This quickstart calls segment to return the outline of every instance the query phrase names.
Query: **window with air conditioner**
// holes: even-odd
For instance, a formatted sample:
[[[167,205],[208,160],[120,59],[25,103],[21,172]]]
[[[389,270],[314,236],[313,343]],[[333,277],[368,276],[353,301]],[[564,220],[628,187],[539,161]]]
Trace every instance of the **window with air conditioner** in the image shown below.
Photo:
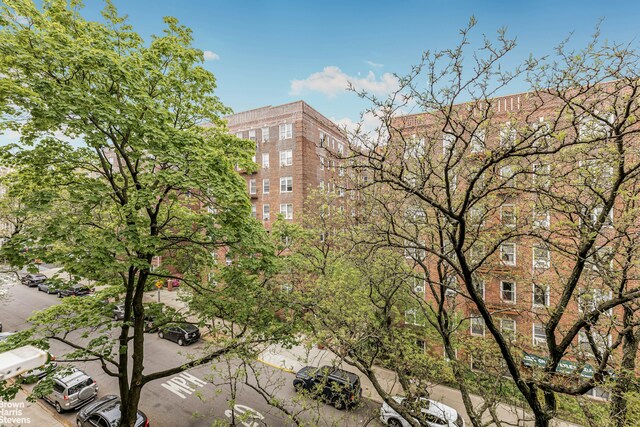
[[[270,205],[268,204],[264,204],[263,207],[263,220],[265,220],[265,221],[270,219]]]
[[[543,346],[545,345],[547,341],[545,329],[544,325],[535,323],[533,324],[532,341],[532,342],[534,346]]]
[[[413,276],[412,279],[412,283],[414,292],[419,295],[424,295],[425,293],[425,280],[424,276],[420,275],[422,276]]]
[[[267,143],[269,140],[269,128],[267,127],[265,127],[261,129],[261,139],[262,143]]]
[[[280,151],[280,166],[291,166],[292,164],[292,150],[282,150],[284,151]]]
[[[249,134],[248,140],[249,139],[253,141],[256,141],[256,130],[249,130],[248,134]]]
[[[548,269],[550,266],[550,251],[548,248],[537,246],[532,247],[533,259],[533,265],[534,269]]]
[[[292,137],[292,124],[283,124],[279,125],[279,140],[291,139]]]
[[[513,243],[502,243],[500,246],[500,259],[502,263],[507,266],[516,266],[516,245]]]

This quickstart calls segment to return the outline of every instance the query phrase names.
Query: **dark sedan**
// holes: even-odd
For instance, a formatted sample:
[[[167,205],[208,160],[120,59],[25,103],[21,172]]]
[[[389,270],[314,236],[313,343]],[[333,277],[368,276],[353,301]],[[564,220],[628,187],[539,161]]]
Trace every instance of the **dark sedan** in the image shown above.
[[[46,276],[42,274],[27,274],[21,278],[21,283],[29,287],[36,287],[41,283],[47,280]]]
[[[74,296],[80,296],[89,295],[91,291],[89,287],[84,285],[77,284],[69,287],[61,288],[58,291],[58,297],[63,298],[61,297]]]
[[[178,324],[170,324],[162,328],[158,333],[159,337],[170,340],[177,343],[178,345],[182,346],[186,344],[190,344],[196,342],[200,338],[201,334],[198,328],[192,324],[184,323]]]
[[[113,426],[119,426],[121,417],[121,401],[116,395],[107,395],[81,409],[76,416],[76,423],[78,427]],[[137,413],[137,418],[135,423],[135,427],[149,427],[149,422],[147,417],[143,412],[138,410]]]

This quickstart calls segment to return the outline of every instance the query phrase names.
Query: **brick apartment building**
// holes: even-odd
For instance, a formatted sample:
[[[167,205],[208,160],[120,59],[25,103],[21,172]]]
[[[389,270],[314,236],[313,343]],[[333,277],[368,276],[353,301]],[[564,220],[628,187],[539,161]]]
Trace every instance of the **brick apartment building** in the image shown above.
[[[623,114],[622,96],[608,98],[606,86],[589,107],[601,120],[584,111],[558,113],[561,103],[551,96],[543,97],[525,93],[453,106],[448,120],[437,112],[397,117],[394,123],[400,134],[395,140],[400,154],[409,172],[412,167],[406,158],[415,156],[422,165],[415,174],[405,173],[405,184],[417,185],[438,203],[450,204],[451,210],[464,215],[468,229],[464,251],[474,267],[474,286],[501,332],[512,336],[512,346],[525,352],[524,364],[543,363],[546,352],[545,326],[579,257],[579,244],[588,233],[598,234],[593,246],[585,256],[585,267],[558,328],[561,332],[624,289],[620,288],[620,271],[629,266],[632,272],[637,267],[615,254],[621,250],[623,235],[635,235],[640,228],[637,215],[631,215],[624,196],[616,196],[610,211],[603,213],[605,203],[593,195],[606,194],[617,176],[617,152],[607,149],[615,142],[609,131],[620,123],[617,114]],[[480,340],[490,335],[474,304],[463,297],[468,294],[458,274],[444,262],[436,268],[437,262],[450,256],[453,243],[424,236],[417,248],[404,252],[408,258],[425,257],[430,278],[416,287],[429,300],[434,298],[427,290],[441,286],[445,298],[460,295],[457,307],[469,320],[467,334]],[[463,210],[464,194],[470,181],[481,167],[519,144],[529,150],[522,155],[506,156],[486,170],[484,185],[489,195]],[[605,348],[618,338],[622,308],[617,307],[602,313],[592,328],[592,338],[600,348]],[[591,364],[596,364],[585,330],[580,330],[560,367],[568,371],[582,363],[582,375],[588,377]],[[626,138],[628,164],[638,162],[637,143],[632,136]],[[556,144],[576,144],[562,156],[548,148]],[[413,309],[405,312],[406,324],[422,325]],[[636,177],[624,184],[624,192],[638,192],[638,182]],[[605,390],[595,388],[590,393],[595,397],[609,397]],[[637,275],[632,274],[625,290],[638,285]],[[467,354],[471,368],[483,369],[472,356]],[[624,131],[629,133],[634,129],[632,124]],[[419,218],[432,215],[424,211]]]
[[[342,193],[344,189],[336,188],[336,181],[344,172],[334,154],[342,153],[347,145],[343,133],[335,124],[303,101],[298,101],[278,106],[268,106],[227,116],[229,130],[240,138],[253,140],[256,144],[256,155],[254,160],[258,165],[258,170],[254,173],[244,173],[252,205],[252,215],[263,222],[268,231],[280,213],[285,219],[295,221],[303,211],[305,201],[312,191],[319,188],[336,191]]]

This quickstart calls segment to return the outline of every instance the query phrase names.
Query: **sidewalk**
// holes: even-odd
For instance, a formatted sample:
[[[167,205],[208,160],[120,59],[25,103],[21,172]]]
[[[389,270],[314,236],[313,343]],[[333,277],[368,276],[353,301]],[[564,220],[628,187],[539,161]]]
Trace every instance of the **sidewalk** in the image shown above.
[[[13,400],[7,402],[0,400],[0,425],[8,427],[27,426],[67,427],[72,425],[58,418],[55,412],[44,407],[45,403],[40,400],[33,402],[26,401],[27,394],[22,388]]]

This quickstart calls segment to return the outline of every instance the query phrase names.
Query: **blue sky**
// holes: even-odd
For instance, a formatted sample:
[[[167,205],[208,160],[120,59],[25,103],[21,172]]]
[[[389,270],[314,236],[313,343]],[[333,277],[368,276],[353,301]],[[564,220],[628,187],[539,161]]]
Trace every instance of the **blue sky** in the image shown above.
[[[196,47],[208,52],[205,65],[218,79],[218,96],[236,112],[268,105],[275,105],[303,99],[327,117],[344,122],[357,120],[366,104],[354,95],[343,90],[344,81],[351,80],[381,93],[393,86],[392,73],[406,74],[418,62],[423,51],[453,47],[459,39],[458,29],[465,26],[472,14],[479,20],[473,35],[477,41],[483,33],[493,36],[498,28],[506,26],[509,35],[518,39],[517,51],[510,57],[514,64],[531,53],[535,55],[550,54],[554,46],[573,32],[573,41],[583,46],[602,17],[602,37],[611,41],[638,43],[639,36],[640,1],[499,1],[495,0],[425,1],[311,1],[153,0],[113,0],[120,13],[128,15],[130,23],[147,41],[150,34],[162,32],[162,16],[176,16],[182,24],[192,28]],[[86,18],[98,19],[102,1],[86,0]],[[515,86],[510,93],[526,89]]]

